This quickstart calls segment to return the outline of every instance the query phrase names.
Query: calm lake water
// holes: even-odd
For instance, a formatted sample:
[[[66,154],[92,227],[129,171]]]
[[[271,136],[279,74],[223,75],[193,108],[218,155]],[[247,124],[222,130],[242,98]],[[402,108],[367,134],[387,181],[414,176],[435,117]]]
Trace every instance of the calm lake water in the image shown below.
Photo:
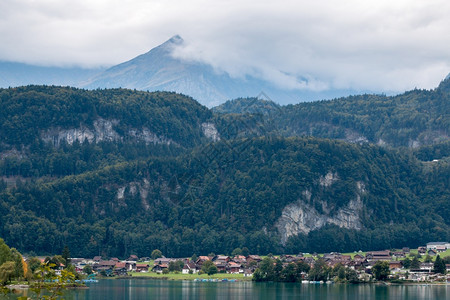
[[[429,285],[385,286],[368,284],[364,285],[343,285],[333,284],[329,285],[319,284],[269,283],[237,282],[208,282],[174,281],[135,279],[125,279],[121,280],[101,280],[97,283],[89,283],[89,289],[68,291],[64,296],[65,299],[190,299],[194,300],[199,299],[329,299],[333,300],[362,299],[374,300],[389,299],[405,299],[409,300],[426,299],[446,300],[450,299],[450,285],[444,286]]]

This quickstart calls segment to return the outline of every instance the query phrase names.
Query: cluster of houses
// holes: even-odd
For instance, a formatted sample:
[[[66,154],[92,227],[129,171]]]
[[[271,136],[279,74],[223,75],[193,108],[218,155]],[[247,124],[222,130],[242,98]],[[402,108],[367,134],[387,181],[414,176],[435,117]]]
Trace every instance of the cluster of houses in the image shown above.
[[[419,247],[418,249],[418,253],[423,255],[424,254],[431,255],[429,256],[434,256],[449,249],[450,249],[450,243],[446,242],[429,242],[431,243],[427,243],[426,247]]]
[[[71,261],[75,266],[77,272],[82,272],[86,265],[90,266],[94,272],[104,272],[109,276],[124,276],[131,272],[146,272],[163,273],[165,269],[169,270],[170,262],[177,262],[181,261],[183,265],[181,272],[184,274],[195,274],[200,271],[204,262],[210,259],[217,268],[218,272],[234,274],[244,274],[246,277],[252,275],[254,271],[262,260],[261,256],[255,255],[244,256],[238,255],[233,257],[221,255],[209,256],[200,256],[194,261],[189,258],[158,258],[154,260],[153,265],[149,265],[146,261],[150,261],[149,257],[138,258],[136,255],[131,255],[128,259],[120,261],[117,257],[105,260],[100,256],[96,256],[92,259],[78,258],[72,258]]]
[[[324,254],[322,258],[324,259],[328,266],[333,267],[340,264],[349,268],[356,270],[361,280],[366,280],[370,278],[372,273],[371,270],[374,265],[379,261],[388,261],[391,277],[396,277],[399,279],[417,281],[429,281],[437,279],[442,279],[442,276],[433,273],[434,263],[421,262],[418,268],[412,268],[406,269],[404,266],[404,259],[408,256],[410,251],[409,248],[403,248],[402,250],[393,252],[388,250],[382,251],[376,251],[366,252],[365,255],[361,254],[357,254],[352,257],[349,255],[343,255],[339,253],[330,253]],[[311,258],[305,258],[305,261],[311,266],[315,265]],[[447,273],[450,273],[450,264],[446,264]]]
[[[89,259],[73,258],[72,262],[76,267],[77,271],[81,272],[86,265],[90,265],[94,272],[103,272],[110,276],[124,276],[131,272],[147,272],[164,273],[164,270],[169,270],[171,262],[177,262],[180,266],[183,265],[181,272],[184,274],[196,274],[202,269],[202,265],[207,261],[212,261],[217,268],[218,272],[233,274],[242,274],[245,276],[251,276],[263,259],[257,255],[237,255],[233,257],[224,255],[206,256],[200,256],[194,260],[190,258],[166,258],[164,257],[154,260],[153,265],[149,265],[150,257],[139,258],[135,255],[131,255],[128,259],[122,261],[117,258],[112,258],[108,260],[104,260],[99,256]],[[362,279],[366,280],[370,276],[372,267],[379,261],[388,261],[391,274],[395,275],[400,279],[407,279],[417,281],[426,281],[433,280],[437,275],[433,274],[433,263],[420,263],[419,268],[411,269],[406,270],[403,265],[403,261],[410,253],[410,249],[406,247],[398,251],[371,251],[364,254],[361,252],[352,256],[333,252],[324,254],[321,258],[331,267],[340,264],[349,268],[356,270]],[[418,247],[418,254],[434,256],[450,248],[450,243],[445,243],[438,242],[434,243],[429,243],[424,247]],[[318,257],[315,255],[300,255],[282,255],[278,258],[285,264],[302,261],[313,267]],[[450,264],[446,264],[447,273],[450,273]]]
[[[202,269],[203,263],[209,260],[213,262],[216,267],[218,272],[233,274],[244,274],[244,276],[251,276],[258,265],[263,259],[257,255],[251,255],[247,256],[237,255],[233,257],[222,255],[216,255],[214,256],[200,256],[194,261],[187,258],[182,260],[184,264],[182,271],[183,274],[196,274]],[[154,261],[154,266],[152,271],[159,273],[163,272],[167,268],[168,268],[171,261],[180,259],[162,258],[160,258]]]
[[[85,266],[89,265],[93,272],[99,273],[104,272],[108,276],[124,276],[128,275],[128,272],[149,272],[149,264],[141,261],[146,260],[150,260],[150,258],[143,258],[139,259],[136,255],[131,255],[128,259],[124,260],[120,260],[117,258],[110,258],[109,260],[105,260],[100,256],[96,256],[92,259],[78,258],[72,258],[70,263],[74,264],[77,272],[83,272]]]

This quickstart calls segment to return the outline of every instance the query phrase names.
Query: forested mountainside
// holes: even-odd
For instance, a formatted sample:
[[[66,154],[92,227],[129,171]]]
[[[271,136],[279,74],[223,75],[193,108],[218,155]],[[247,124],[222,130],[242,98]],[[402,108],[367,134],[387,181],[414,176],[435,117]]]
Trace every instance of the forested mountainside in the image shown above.
[[[295,109],[263,103],[271,112],[264,114],[256,110],[246,114],[214,113],[190,98],[178,94],[159,92],[148,93],[121,89],[88,91],[71,88],[39,86],[20,87],[0,90],[1,159],[0,168],[3,181],[0,185],[0,235],[6,243],[26,253],[48,254],[58,252],[67,244],[74,256],[102,255],[124,257],[130,254],[148,255],[149,251],[159,247],[168,256],[189,256],[193,253],[229,253],[237,247],[248,247],[253,253],[266,254],[271,252],[375,250],[408,245],[415,246],[431,240],[450,240],[449,141],[411,149],[388,148],[370,143],[356,143],[312,137],[288,137],[277,122],[289,123],[272,111]],[[448,104],[442,103],[441,107],[425,123],[448,124]],[[405,114],[409,106],[411,115],[418,109],[412,104],[401,106]],[[246,106],[260,104],[248,98]],[[324,102],[318,102],[315,109],[319,111]],[[395,102],[393,98],[387,97],[382,101]],[[395,123],[386,118],[386,125]],[[425,94],[436,91],[416,91]],[[354,121],[362,114],[355,113]]]
[[[404,146],[416,148],[423,145],[428,145],[448,141],[450,137],[450,78],[446,78],[435,90],[413,90],[397,96],[369,95],[352,96],[333,100],[301,103],[295,105],[279,106],[256,99],[238,99],[227,102],[213,109],[216,113],[227,114],[264,114],[263,123],[271,125],[266,131],[276,130],[276,135],[293,136],[312,136],[345,140],[351,142],[367,142],[397,147]]]
[[[17,88],[0,89],[0,140],[0,151],[1,155],[0,168],[2,175],[27,177],[54,176],[77,174],[109,164],[157,155],[176,155],[183,149],[189,148],[215,138],[215,128],[208,122],[213,116],[209,110],[191,98],[179,94],[164,92],[141,92],[122,89],[100,90],[90,91],[65,87],[30,86]]]
[[[29,86],[17,88],[0,89],[0,104],[2,108],[0,115],[0,125],[2,129],[0,134],[3,144],[14,145],[29,145],[38,140],[52,139],[53,143],[64,138],[58,135],[62,131],[74,130],[73,140],[67,139],[68,144],[77,139],[81,144],[84,140],[78,136],[86,137],[90,141],[121,141],[133,139],[151,143],[158,143],[157,138],[166,141],[171,141],[182,146],[192,146],[200,143],[203,136],[201,124],[212,117],[212,113],[206,108],[191,98],[178,94],[166,92],[155,92],[151,93],[120,89],[97,90],[91,91],[65,87],[41,86]],[[145,130],[155,136],[155,142],[145,135]]]
[[[39,182],[20,184],[11,190],[3,186],[0,194],[1,212],[0,236],[24,252],[52,253],[67,244],[75,256],[91,256],[99,253],[110,256],[125,256],[131,253],[146,255],[150,249],[158,248],[171,256],[187,256],[193,253],[230,253],[234,248],[245,246],[257,253],[307,251],[341,251],[355,249],[377,249],[422,244],[429,240],[449,240],[448,173],[448,164],[440,168],[438,163],[425,173],[420,164],[409,156],[391,152],[376,146],[363,146],[312,138],[256,138],[251,140],[222,142],[195,149],[192,153],[175,158],[155,158],[144,161],[122,163],[79,175],[69,176],[47,183]]]

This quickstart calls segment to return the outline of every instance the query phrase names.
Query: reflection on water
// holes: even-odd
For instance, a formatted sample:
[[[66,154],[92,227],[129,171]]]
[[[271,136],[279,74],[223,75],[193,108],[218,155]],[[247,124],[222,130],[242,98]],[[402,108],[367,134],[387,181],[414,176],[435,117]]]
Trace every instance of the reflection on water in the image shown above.
[[[322,284],[276,283],[230,282],[207,282],[131,279],[113,280],[101,280],[97,283],[90,283],[89,289],[68,291],[64,296],[65,299],[184,299],[189,300],[206,299],[318,299],[339,300],[362,299],[374,300],[389,299],[405,299],[409,300],[428,299],[450,299],[450,285],[445,286],[427,285],[405,285],[391,286],[367,284],[363,285],[340,285],[336,284],[326,285]]]

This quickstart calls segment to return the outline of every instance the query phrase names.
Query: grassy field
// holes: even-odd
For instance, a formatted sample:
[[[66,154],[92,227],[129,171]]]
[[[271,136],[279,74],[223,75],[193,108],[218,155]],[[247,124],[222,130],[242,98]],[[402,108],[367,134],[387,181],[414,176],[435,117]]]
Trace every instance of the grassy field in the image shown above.
[[[353,260],[354,256],[358,254],[364,256],[366,255],[366,252],[351,252],[349,253],[341,253],[344,255],[350,255]]]
[[[450,249],[447,249],[445,252],[439,253],[440,257],[442,258],[448,256],[450,256]]]
[[[350,255],[352,258],[353,259],[356,254],[359,254],[364,256],[368,253],[366,252],[350,252],[348,253],[341,253],[344,255]],[[439,254],[441,258],[443,258],[447,256],[450,256],[450,249],[449,249],[444,252],[438,253]],[[413,254],[417,255],[418,251],[417,249],[411,249],[409,254]],[[427,256],[426,254],[422,254],[420,261],[424,261],[426,256]],[[305,257],[311,256],[310,254],[306,254]],[[325,255],[322,253],[317,255],[322,256]],[[401,251],[401,249],[397,249],[394,251]],[[433,256],[432,259],[435,260],[436,256]],[[398,260],[404,260],[402,259],[404,258],[400,259]],[[409,256],[408,254],[407,257]]]
[[[241,281],[250,281],[252,277],[244,277],[243,274],[229,274],[219,273],[209,276],[206,274],[199,275],[197,274],[185,274],[179,273],[159,274],[151,272],[147,273],[130,272],[129,274],[133,277],[140,278],[158,279],[173,280],[195,280],[196,278],[203,279],[233,279]]]
[[[444,252],[441,252],[437,254],[442,258],[447,257],[445,256],[450,256],[450,249],[448,249]],[[413,254],[417,255],[418,251],[417,249],[413,249],[415,250],[411,250],[410,253]],[[427,256],[426,254],[422,254],[422,258],[421,256],[420,261],[424,261],[426,256]],[[436,256],[432,256],[433,261],[435,260]]]

